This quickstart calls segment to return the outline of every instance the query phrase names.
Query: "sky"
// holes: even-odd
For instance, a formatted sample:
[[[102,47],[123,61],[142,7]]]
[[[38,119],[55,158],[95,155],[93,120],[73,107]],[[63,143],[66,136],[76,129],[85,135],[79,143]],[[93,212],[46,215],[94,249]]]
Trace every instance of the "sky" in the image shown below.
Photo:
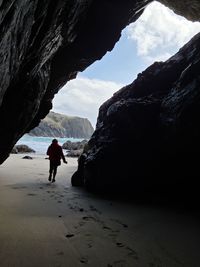
[[[136,79],[138,73],[143,71],[155,61],[164,61],[173,55],[198,32],[200,31],[200,23],[188,21],[184,18],[175,14],[170,10],[158,2],[152,2],[145,10],[138,20],[125,28],[120,39],[116,44],[114,48],[111,52],[107,52],[105,56],[99,61],[95,62],[84,71],[78,74],[77,78],[67,83],[59,92],[55,97],[53,103],[53,111],[63,114],[88,118],[95,128],[99,107],[117,91],[125,85],[129,84]]]

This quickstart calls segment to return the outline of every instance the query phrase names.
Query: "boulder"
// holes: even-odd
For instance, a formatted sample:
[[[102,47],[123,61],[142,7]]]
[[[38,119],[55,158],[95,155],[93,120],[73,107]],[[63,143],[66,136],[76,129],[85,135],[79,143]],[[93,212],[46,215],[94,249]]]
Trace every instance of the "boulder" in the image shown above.
[[[11,152],[11,154],[17,154],[18,152],[17,148],[15,147],[17,146],[14,146]]]
[[[16,153],[14,154],[21,153],[35,153],[35,150],[34,150],[26,145],[22,144],[20,145],[18,145],[14,146],[14,147],[12,151],[14,151],[10,153]]]
[[[78,157],[83,153],[83,149],[78,149],[80,150],[71,150],[67,153],[67,157]]]
[[[83,149],[86,144],[87,144],[88,140],[83,140],[81,141],[76,142],[66,141],[62,146],[62,148],[68,150],[78,150]]]
[[[34,159],[30,156],[25,156],[21,159],[26,159],[30,160]]]

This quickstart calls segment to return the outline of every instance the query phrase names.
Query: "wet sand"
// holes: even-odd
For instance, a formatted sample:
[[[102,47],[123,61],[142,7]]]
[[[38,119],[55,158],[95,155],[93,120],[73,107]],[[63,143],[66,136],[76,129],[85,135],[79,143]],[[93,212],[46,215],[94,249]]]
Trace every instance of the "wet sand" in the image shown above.
[[[181,267],[200,267],[200,255],[199,251],[200,241],[200,230],[199,219],[183,210],[168,209],[161,206],[143,205],[96,196],[80,188],[71,187],[70,179],[77,166],[77,159],[68,159],[68,165],[63,164],[59,167],[56,182],[52,184],[48,182],[48,160],[45,160],[44,156],[32,155],[33,160],[22,159],[22,155],[12,155],[0,168],[0,267],[74,267],[79,266],[102,267]]]

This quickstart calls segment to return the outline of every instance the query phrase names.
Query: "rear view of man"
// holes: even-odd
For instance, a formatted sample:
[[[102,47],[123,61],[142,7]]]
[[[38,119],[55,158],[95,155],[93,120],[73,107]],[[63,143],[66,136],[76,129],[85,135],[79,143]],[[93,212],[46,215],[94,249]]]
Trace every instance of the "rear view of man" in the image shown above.
[[[50,164],[49,172],[49,176],[48,180],[54,182],[55,182],[55,177],[57,172],[57,168],[60,164],[61,166],[61,157],[64,163],[67,163],[67,161],[66,161],[63,153],[62,148],[58,143],[58,141],[57,139],[53,139],[52,142],[52,144],[48,147],[47,154],[49,156]]]

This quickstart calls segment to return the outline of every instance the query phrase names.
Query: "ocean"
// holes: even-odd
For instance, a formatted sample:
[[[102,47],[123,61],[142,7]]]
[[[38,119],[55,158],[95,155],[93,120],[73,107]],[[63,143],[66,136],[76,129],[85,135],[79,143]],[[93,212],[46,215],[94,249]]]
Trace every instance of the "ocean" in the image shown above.
[[[32,136],[25,134],[22,138],[18,140],[17,145],[22,144],[24,144],[35,150],[37,154],[46,154],[47,149],[49,145],[50,145],[52,141],[55,137],[40,137]],[[67,141],[76,142],[84,140],[85,139],[69,138],[58,138],[56,137],[60,145],[61,145]]]

